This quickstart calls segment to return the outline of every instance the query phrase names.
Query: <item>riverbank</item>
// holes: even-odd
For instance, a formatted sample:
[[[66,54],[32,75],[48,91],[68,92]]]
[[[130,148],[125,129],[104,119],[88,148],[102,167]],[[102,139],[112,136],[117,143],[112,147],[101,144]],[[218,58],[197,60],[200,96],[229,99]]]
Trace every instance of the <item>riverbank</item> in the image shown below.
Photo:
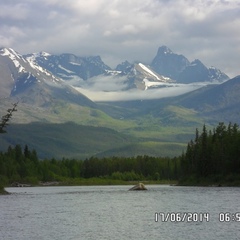
[[[204,177],[197,177],[194,175],[187,177],[183,178],[179,180],[177,185],[180,186],[192,186],[217,187],[240,187],[240,176],[236,174],[233,174],[225,176],[219,175],[214,175],[203,178]]]
[[[145,184],[146,185],[152,185],[156,184],[163,185],[176,185],[177,183],[176,181],[172,180],[163,180],[155,181],[151,180],[131,181],[117,180],[105,178],[91,178],[87,179],[81,178],[73,178],[75,179],[70,178],[72,179],[67,179],[60,181],[53,181],[43,182],[41,181],[37,183],[24,182],[24,183],[19,182],[15,182],[5,187],[31,187],[58,186],[97,186],[118,185],[135,185],[139,182],[141,182]],[[4,187],[0,187],[0,193],[1,195],[6,194],[8,194]]]
[[[0,195],[5,195],[9,194],[4,188],[3,186],[0,186]]]
[[[54,181],[52,185],[67,186],[87,186],[113,185],[134,185],[138,183],[139,182],[141,182],[145,184],[165,184],[172,185],[177,183],[177,181],[173,180],[157,180],[159,181],[153,180],[143,180],[135,181],[137,180],[130,181],[118,180],[107,178],[90,178],[86,179],[82,178],[77,178],[73,179],[66,179],[68,180],[58,182],[58,184],[57,185]],[[42,183],[40,185],[44,186],[46,184]],[[48,184],[46,185],[48,185],[52,182],[48,182]]]

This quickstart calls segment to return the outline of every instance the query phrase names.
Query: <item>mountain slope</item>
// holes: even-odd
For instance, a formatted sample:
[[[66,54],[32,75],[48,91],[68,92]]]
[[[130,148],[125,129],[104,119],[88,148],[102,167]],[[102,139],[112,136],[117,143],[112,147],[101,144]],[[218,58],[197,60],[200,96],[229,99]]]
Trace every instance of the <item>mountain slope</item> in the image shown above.
[[[94,107],[95,105],[93,102],[70,86],[65,84],[65,82],[37,64],[33,61],[26,59],[21,55],[12,49],[2,48],[0,51],[0,62],[1,70],[4,74],[0,78],[1,87],[0,93],[2,97],[13,97],[17,99],[21,102],[36,106],[45,107],[50,105],[54,102],[59,100],[64,101],[80,104],[80,105]]]
[[[102,74],[104,74],[106,70],[112,69],[104,63],[99,56],[79,57],[73,54],[67,54],[53,55],[43,52],[39,52],[41,53],[37,53],[25,55],[25,58],[29,61],[35,63],[44,68],[56,76],[65,80],[80,79],[86,80],[89,78]]]
[[[224,121],[229,122],[240,123],[240,118],[239,120],[240,112],[240,107],[239,109],[240,103],[240,76],[238,76],[225,82],[219,85],[214,85],[206,87],[184,95],[177,98],[177,103],[187,108],[195,109],[197,111],[203,116],[205,115],[210,119],[217,121]]]
[[[26,144],[32,149],[36,150],[41,158],[50,157],[55,157],[59,159],[66,157],[79,157],[83,158],[90,157],[103,151],[106,151],[112,148],[121,147],[132,142],[132,138],[109,128],[78,125],[72,122],[56,124],[43,123],[37,122],[39,123],[23,124],[11,124],[7,130],[7,134],[3,134],[1,137],[1,142],[0,151],[12,144],[14,145],[19,144],[23,146]]]

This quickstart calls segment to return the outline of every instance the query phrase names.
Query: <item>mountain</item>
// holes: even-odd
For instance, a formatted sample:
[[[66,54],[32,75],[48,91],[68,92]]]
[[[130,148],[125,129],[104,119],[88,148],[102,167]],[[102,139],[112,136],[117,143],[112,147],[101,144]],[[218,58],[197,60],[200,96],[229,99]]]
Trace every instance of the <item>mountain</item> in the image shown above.
[[[1,72],[0,81],[1,85],[0,92],[2,98],[10,97],[15,98],[19,101],[33,105],[42,107],[52,105],[56,100],[66,101],[82,105],[83,106],[92,106],[96,105],[90,100],[86,97],[77,91],[69,85],[66,85],[62,79],[55,76],[52,73],[38,65],[37,63],[30,58],[26,58],[10,48],[2,48],[0,51],[0,60]]]
[[[134,64],[130,71],[127,75],[130,82],[132,82],[133,86],[134,86],[139,89],[146,90],[149,88],[156,87],[163,87],[164,85],[164,83],[169,83],[173,82],[170,78],[166,77],[163,76],[153,71],[150,67],[145,65],[141,63],[137,63],[139,64]]]
[[[89,87],[87,81],[94,77],[98,77],[110,76],[115,78],[122,77],[126,78],[125,84],[129,86],[125,90],[133,88],[137,88],[142,90],[146,90],[150,88],[160,88],[164,87],[164,83],[172,83],[176,80],[176,83],[207,82],[212,82],[216,81],[221,82],[228,79],[227,75],[214,67],[208,68],[199,60],[195,60],[190,63],[187,58],[182,55],[174,54],[166,45],[158,48],[157,54],[150,65],[139,63],[132,64],[126,61],[118,65],[115,70],[111,68],[103,62],[100,56],[80,57],[73,54],[64,54],[56,55],[43,52],[24,55],[21,55],[12,49],[2,48],[0,56],[2,64],[0,66],[3,78],[1,82],[2,87],[0,92],[7,96],[10,89],[13,94],[18,94],[24,89],[28,88],[34,83],[42,82],[50,84],[54,83],[55,86],[66,85],[80,87],[84,85]],[[10,79],[14,78],[14,86]]]
[[[86,80],[97,75],[104,74],[106,70],[111,70],[111,68],[102,61],[100,56],[80,57],[73,54],[67,54],[53,55],[43,52],[38,53],[30,54],[23,56],[29,61],[35,63],[52,73],[54,75],[60,78],[65,80],[80,79]]]
[[[158,48],[157,54],[150,65],[144,64],[140,62],[132,64],[127,61],[117,65],[116,69],[112,69],[102,61],[100,56],[81,57],[68,53],[57,55],[51,54],[44,52],[29,54],[23,56],[10,49],[16,54],[10,60],[14,62],[17,59],[21,58],[21,63],[18,63],[20,68],[20,72],[27,68],[29,73],[33,70],[38,70],[38,81],[41,81],[41,78],[46,78],[46,76],[41,76],[44,74],[53,79],[47,82],[56,82],[67,85],[71,88],[72,86],[78,89],[83,87],[92,88],[92,82],[87,80],[94,78],[95,77],[97,82],[98,77],[102,79],[107,76],[106,81],[116,81],[120,76],[124,82],[124,91],[136,88],[142,90],[147,90],[153,88],[158,88],[169,87],[168,83],[183,83],[224,81],[229,78],[219,70],[213,67],[208,69],[200,60],[194,60],[193,62],[189,62],[187,58],[182,55],[174,54],[166,45]],[[26,81],[27,76],[22,75],[18,82],[17,88],[21,90],[22,82],[31,83],[29,82],[34,82],[29,74],[29,81]],[[4,87],[2,91],[8,86],[9,82],[4,83]],[[26,67],[26,64],[30,65],[31,69]],[[16,75],[12,75],[14,79],[16,79]]]
[[[182,55],[179,55],[174,53],[166,46],[160,46],[158,50],[157,54],[152,61],[153,62],[149,65],[157,72],[163,75],[171,78],[177,80],[179,75],[190,63],[187,58]]]
[[[133,68],[134,64],[129,63],[128,61],[125,61],[120,64],[118,64],[115,70],[118,71],[119,71],[126,75],[131,72],[132,68]]]
[[[177,81],[179,83],[205,82],[210,82],[217,81],[222,82],[229,79],[229,77],[218,69],[214,68],[215,67],[208,68],[199,60],[197,59],[190,63],[187,58],[182,55],[177,54],[172,52],[169,48],[165,46],[161,46],[158,50],[157,54],[150,65],[156,72]]]
[[[146,66],[141,63],[135,64],[131,64],[127,61],[124,62],[118,65],[115,70],[112,69],[103,62],[99,56],[87,57],[78,57],[72,54],[52,55],[48,53],[43,52],[39,53],[29,54],[24,56],[28,61],[38,65],[47,70],[57,77],[62,79],[75,86],[80,86],[83,84],[81,80],[87,81],[89,79],[93,77],[100,76],[108,76],[121,77],[126,76],[128,84],[128,89],[134,88],[138,88],[143,90],[149,88],[147,81],[154,82],[158,81],[163,82],[169,82],[170,79],[160,75],[152,70],[150,66]],[[153,85],[155,84],[151,84],[150,87]]]

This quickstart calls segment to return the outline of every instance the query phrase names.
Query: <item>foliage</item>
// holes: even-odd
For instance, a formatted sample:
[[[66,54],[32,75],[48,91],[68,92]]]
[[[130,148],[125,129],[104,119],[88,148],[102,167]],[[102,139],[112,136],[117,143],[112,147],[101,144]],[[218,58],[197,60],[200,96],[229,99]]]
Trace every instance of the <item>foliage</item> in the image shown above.
[[[181,156],[181,161],[182,179],[189,181],[191,177],[193,181],[200,181],[200,182],[204,179],[209,179],[209,181],[215,182],[224,181],[224,179],[230,182],[238,178],[240,171],[240,133],[238,125],[229,123],[228,127],[223,123],[219,123],[217,127],[212,130],[214,131],[207,131],[205,124],[200,135],[198,129],[196,129],[195,139],[190,141],[187,148],[186,153]],[[231,178],[229,177],[231,174]],[[202,179],[201,181],[198,179]]]
[[[77,184],[81,185],[86,184],[118,184],[131,181],[149,181],[180,180],[180,184],[201,185],[209,185],[209,183],[236,185],[240,185],[240,131],[237,124],[232,125],[231,123],[227,126],[223,123],[219,123],[217,127],[208,132],[204,124],[201,134],[197,128],[195,134],[195,139],[189,142],[185,153],[178,157],[156,157],[145,155],[141,155],[134,157],[107,157],[101,158],[95,157],[91,157],[84,160],[64,158],[60,160],[54,158],[39,160],[36,150],[30,150],[27,145],[23,148],[18,144],[14,147],[9,146],[6,152],[0,152],[0,185],[5,186],[14,182],[37,184],[40,181],[46,182],[51,181],[57,181],[62,182],[67,185]]]
[[[9,193],[4,189],[4,186],[0,184],[0,195],[7,194]]]
[[[8,123],[10,120],[12,116],[12,114],[14,111],[18,111],[17,110],[16,108],[18,103],[14,103],[12,108],[8,109],[7,111],[8,113],[2,117],[0,124],[0,133],[5,133],[7,132],[3,129],[8,125]]]
[[[63,181],[67,179],[78,179],[105,178],[115,180],[127,181],[150,180],[177,179],[179,174],[179,159],[177,158],[169,159],[171,158],[165,158],[145,156],[141,156],[126,158],[120,157],[104,158],[100,159],[95,157],[92,157],[83,161],[81,160],[63,158],[62,160],[50,159],[39,160],[35,150],[30,151],[27,145],[26,145],[23,150],[19,144],[14,147],[9,147],[6,153],[0,153],[0,179],[7,179],[7,183],[18,182],[26,182],[36,184],[40,181]]]

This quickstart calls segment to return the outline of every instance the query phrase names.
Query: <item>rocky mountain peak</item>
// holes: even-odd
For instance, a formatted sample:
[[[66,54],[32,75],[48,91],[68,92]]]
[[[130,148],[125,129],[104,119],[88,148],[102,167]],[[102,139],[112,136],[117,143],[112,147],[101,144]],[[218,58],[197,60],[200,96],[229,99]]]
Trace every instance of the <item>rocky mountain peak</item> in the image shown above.
[[[155,71],[160,74],[173,79],[176,80],[178,79],[178,75],[186,68],[189,64],[189,60],[182,55],[179,55],[172,52],[168,47],[164,46],[161,47],[159,47],[157,54],[150,65],[153,69]]]
[[[117,71],[121,71],[123,74],[127,74],[130,73],[130,72],[134,65],[130,63],[126,60],[127,61],[125,61],[120,64],[118,64],[115,70]]]
[[[161,46],[158,50],[157,54],[150,65],[154,71],[158,72],[157,73],[175,80],[180,83],[188,83],[202,81],[202,82],[215,81],[223,81],[229,79],[228,76],[217,69],[212,67],[208,69],[199,59],[196,59],[190,63],[188,59],[185,56],[174,53],[166,46]]]
[[[172,54],[173,53],[172,50],[167,47],[167,46],[164,45],[158,48],[157,56],[158,55],[163,55],[164,53],[164,55],[168,54]]]

